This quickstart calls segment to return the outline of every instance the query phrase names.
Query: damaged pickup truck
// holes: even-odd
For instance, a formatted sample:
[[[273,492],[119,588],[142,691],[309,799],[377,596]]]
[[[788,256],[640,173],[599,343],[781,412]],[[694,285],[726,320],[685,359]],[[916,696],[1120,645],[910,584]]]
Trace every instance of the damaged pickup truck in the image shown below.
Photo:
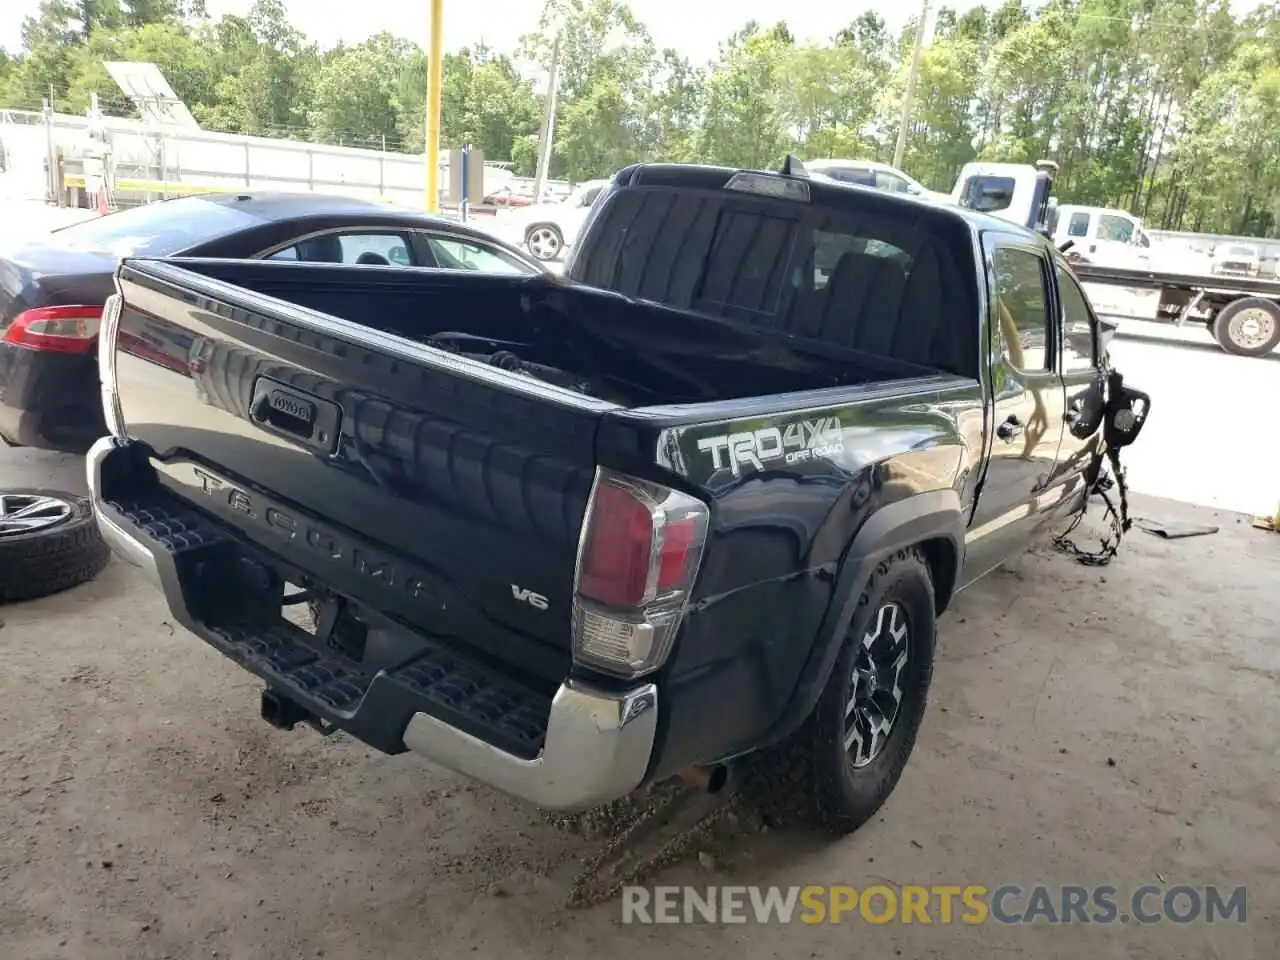
[[[759,800],[847,833],[874,813],[894,788],[913,748],[932,676],[936,622],[958,591],[1081,510],[1101,475],[1105,448],[1133,441],[1146,405],[1108,371],[1099,323],[1061,255],[1034,231],[962,209],[816,180],[790,161],[781,174],[665,164],[624,168],[597,199],[564,279],[315,264],[181,259],[124,261],[104,319],[99,367],[109,430],[87,459],[100,528],[120,556],[147,571],[182,626],[263,680],[262,716],[276,726],[340,730],[389,754],[409,750],[548,809],[585,809],[678,773],[720,784],[732,763]],[[307,603],[315,618],[287,615]]]

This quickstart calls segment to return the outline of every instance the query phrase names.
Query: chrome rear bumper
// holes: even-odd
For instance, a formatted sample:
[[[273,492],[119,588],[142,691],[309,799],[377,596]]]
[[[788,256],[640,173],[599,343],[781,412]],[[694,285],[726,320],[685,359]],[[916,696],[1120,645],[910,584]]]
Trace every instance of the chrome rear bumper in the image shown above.
[[[567,678],[552,699],[541,753],[531,759],[514,755],[421,709],[414,711],[403,729],[378,730],[379,739],[414,751],[446,767],[539,806],[559,810],[578,810],[622,797],[639,787],[646,777],[657,733],[657,686],[648,682],[623,692],[608,692]],[[140,569],[163,593],[175,619],[208,643],[227,654],[227,635],[207,628],[191,615],[170,549],[137,526],[108,502],[113,496],[102,487],[112,457],[131,457],[127,442],[109,436],[94,444],[87,456],[87,478],[96,517],[103,536],[117,556]],[[266,671],[253,657],[234,658],[279,690],[282,686],[282,675]],[[366,702],[387,688],[373,681],[350,720],[366,709],[379,716],[378,704]],[[307,708],[306,694],[284,687],[283,692]],[[395,711],[380,711],[391,718]],[[334,723],[344,727],[341,716]]]

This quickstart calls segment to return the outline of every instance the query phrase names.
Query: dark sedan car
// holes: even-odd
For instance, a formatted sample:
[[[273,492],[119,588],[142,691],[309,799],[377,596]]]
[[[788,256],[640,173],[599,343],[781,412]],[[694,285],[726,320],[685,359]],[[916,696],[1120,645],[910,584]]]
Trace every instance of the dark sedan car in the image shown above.
[[[290,260],[534,274],[546,269],[521,251],[463,224],[356,199],[318,195],[249,192],[167,200],[74,224],[0,256],[0,435],[8,444],[81,452],[106,431],[101,409],[96,360],[97,336],[103,304],[112,292],[114,271],[121,258],[179,256]]]

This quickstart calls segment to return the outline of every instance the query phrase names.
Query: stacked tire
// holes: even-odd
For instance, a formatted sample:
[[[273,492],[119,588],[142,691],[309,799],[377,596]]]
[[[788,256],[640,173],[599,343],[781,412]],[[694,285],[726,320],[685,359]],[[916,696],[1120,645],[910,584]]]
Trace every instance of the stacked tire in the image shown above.
[[[46,489],[0,490],[0,603],[34,599],[66,590],[96,577],[108,564],[110,552],[99,531],[88,498]]]

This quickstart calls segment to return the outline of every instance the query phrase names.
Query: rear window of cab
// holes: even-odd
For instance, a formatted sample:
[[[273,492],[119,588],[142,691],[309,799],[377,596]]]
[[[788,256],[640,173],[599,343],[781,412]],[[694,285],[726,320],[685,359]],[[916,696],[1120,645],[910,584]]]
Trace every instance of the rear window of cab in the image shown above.
[[[839,206],[741,194],[724,190],[685,189],[665,185],[616,188],[605,194],[576,254],[571,274],[576,280],[639,299],[732,320],[783,335],[895,358],[976,378],[979,324],[974,254],[969,226],[956,217],[921,218],[919,205],[871,196],[849,187]]]

